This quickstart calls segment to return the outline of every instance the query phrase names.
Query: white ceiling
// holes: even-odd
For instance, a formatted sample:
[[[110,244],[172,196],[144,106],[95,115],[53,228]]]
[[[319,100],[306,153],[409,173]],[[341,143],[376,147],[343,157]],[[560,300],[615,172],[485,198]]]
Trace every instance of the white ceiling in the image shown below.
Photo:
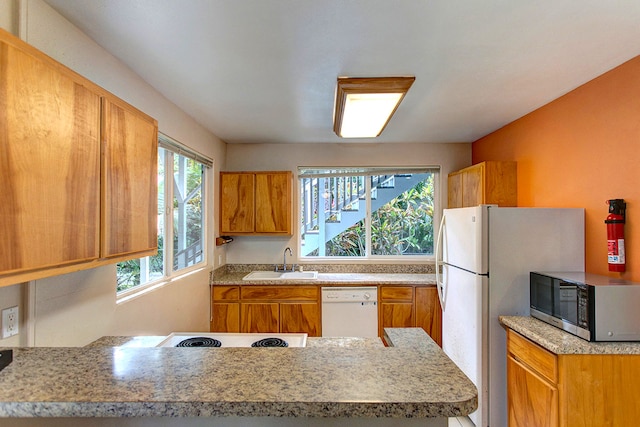
[[[169,0],[45,0],[50,5],[140,75],[145,80],[217,136],[230,143],[368,142],[372,139],[343,140],[331,130],[336,77],[341,76],[364,77],[414,74],[416,81],[393,118],[377,142],[470,142],[487,134],[562,95],[614,67],[640,54],[640,0]]]

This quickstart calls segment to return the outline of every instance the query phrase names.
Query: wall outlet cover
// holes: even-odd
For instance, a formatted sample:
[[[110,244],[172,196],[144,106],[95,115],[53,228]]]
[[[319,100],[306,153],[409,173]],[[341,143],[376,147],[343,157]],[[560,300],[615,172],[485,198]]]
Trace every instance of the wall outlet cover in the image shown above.
[[[8,338],[15,335],[19,334],[19,318],[18,305],[13,307],[7,308],[2,310],[2,338]]]

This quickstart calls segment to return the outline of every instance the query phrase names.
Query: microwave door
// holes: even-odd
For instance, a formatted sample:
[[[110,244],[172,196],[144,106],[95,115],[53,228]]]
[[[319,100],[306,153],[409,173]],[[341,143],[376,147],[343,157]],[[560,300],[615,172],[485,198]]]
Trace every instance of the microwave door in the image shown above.
[[[554,279],[550,277],[541,275],[535,273],[531,273],[530,278],[530,302],[531,308],[550,316],[554,316]]]
[[[574,325],[577,325],[578,306],[577,285],[574,283],[566,282],[559,280],[555,280],[557,285],[554,290],[554,305],[555,311],[554,315]]]

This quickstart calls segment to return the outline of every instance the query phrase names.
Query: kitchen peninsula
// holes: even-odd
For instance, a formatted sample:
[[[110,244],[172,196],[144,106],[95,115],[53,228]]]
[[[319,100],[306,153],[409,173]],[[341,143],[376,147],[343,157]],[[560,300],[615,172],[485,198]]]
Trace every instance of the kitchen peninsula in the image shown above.
[[[302,416],[306,425],[361,425],[384,426],[394,425],[447,426],[447,417],[467,415],[477,407],[477,389],[430,338],[419,328],[385,330],[387,342],[393,347],[349,345],[343,339],[309,338],[313,344],[303,348],[173,348],[143,347],[154,343],[138,339],[137,345],[113,347],[97,345],[80,348],[15,348],[13,362],[0,373],[0,426],[40,426],[63,425],[72,426],[153,425],[162,416],[161,425],[199,426],[252,425],[299,425]]]

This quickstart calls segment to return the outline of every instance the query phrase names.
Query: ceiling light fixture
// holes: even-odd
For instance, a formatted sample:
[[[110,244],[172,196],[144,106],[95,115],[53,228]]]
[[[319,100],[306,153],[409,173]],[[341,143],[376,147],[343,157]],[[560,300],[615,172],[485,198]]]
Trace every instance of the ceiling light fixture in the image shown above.
[[[334,123],[334,130],[337,135],[343,138],[371,138],[379,136],[384,129],[400,103],[415,80],[415,77],[394,77],[362,78],[338,77],[335,102]]]

